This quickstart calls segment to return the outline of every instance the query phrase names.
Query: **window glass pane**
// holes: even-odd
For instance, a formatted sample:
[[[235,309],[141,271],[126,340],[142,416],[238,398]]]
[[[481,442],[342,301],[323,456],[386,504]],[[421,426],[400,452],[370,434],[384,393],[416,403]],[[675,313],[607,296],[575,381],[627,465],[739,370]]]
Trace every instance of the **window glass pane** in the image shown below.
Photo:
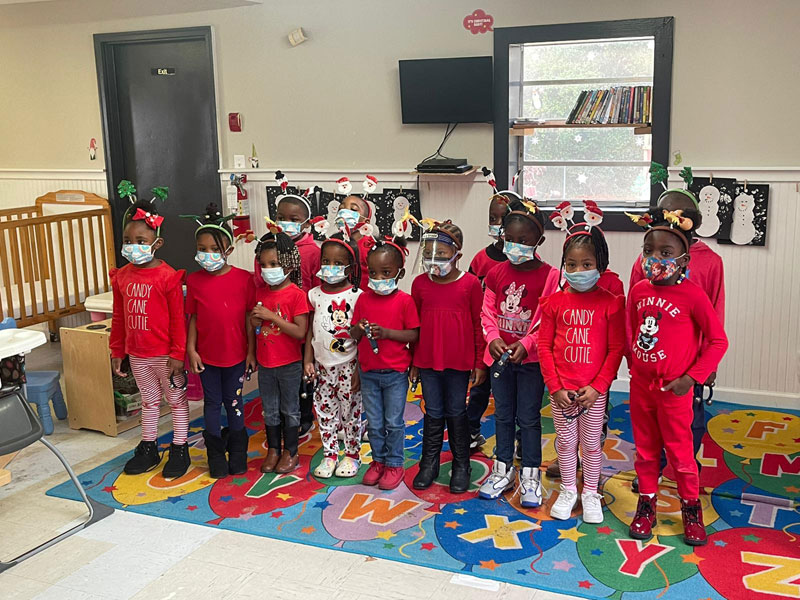
[[[652,39],[636,40],[566,43],[560,44],[524,45],[524,74],[526,80],[556,80],[619,77],[652,77],[654,60],[654,43]]]
[[[558,167],[526,166],[523,171],[523,186],[524,194],[541,203],[553,205],[565,199],[579,203],[585,199],[591,199],[599,203],[608,202],[616,204],[637,203],[648,204],[650,187],[649,183],[648,166],[636,167],[614,167],[606,166],[596,167],[578,166]]]
[[[635,135],[633,128],[593,128],[535,129],[534,135],[524,136],[524,160],[529,161],[644,161],[649,163],[651,159],[651,135]]]

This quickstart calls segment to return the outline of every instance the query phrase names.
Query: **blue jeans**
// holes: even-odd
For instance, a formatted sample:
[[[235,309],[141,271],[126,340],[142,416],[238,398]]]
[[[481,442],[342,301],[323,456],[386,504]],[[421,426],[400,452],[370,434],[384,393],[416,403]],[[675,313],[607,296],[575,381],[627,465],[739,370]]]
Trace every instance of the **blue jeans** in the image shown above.
[[[372,450],[372,459],[391,467],[402,467],[404,463],[404,450],[405,428],[404,412],[408,389],[407,371],[382,370],[360,371],[362,400],[368,421],[369,442]]]
[[[521,429],[522,455],[522,467],[536,467],[541,466],[541,409],[544,390],[544,383],[538,362],[522,364],[509,363],[498,378],[493,377],[497,369],[494,365],[490,371],[492,391],[495,401],[496,459],[508,465],[512,464],[513,460],[515,436],[515,421]]]
[[[470,389],[469,402],[467,408],[467,414],[470,425],[470,431],[473,435],[481,433],[481,420],[489,404],[491,388],[491,376],[488,374],[486,380],[478,386],[474,386]]]
[[[470,371],[460,371],[452,369],[446,369],[442,372],[431,369],[420,369],[419,373],[425,405],[425,414],[435,419],[460,417],[466,414],[466,396],[469,383]]]
[[[220,367],[204,364],[205,368],[200,374],[204,395],[204,425],[209,434],[219,438],[221,434],[221,411],[223,404],[226,410],[228,427],[233,431],[241,431],[244,427],[244,407],[241,393],[243,377],[245,372],[245,360],[238,364],[230,367]]]
[[[300,412],[298,392],[302,378],[302,360],[282,366],[269,368],[260,366],[258,370],[258,382],[262,405],[265,426],[279,426],[283,416],[285,426],[299,427],[300,421]]]

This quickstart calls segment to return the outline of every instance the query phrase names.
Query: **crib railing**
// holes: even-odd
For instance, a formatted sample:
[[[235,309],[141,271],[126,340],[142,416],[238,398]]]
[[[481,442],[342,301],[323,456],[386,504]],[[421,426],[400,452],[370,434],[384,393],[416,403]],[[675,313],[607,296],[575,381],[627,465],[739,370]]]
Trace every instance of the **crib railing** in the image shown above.
[[[49,193],[36,199],[34,206],[0,210],[0,315],[14,317],[20,327],[46,321],[51,321],[51,331],[55,331],[55,319],[84,311],[83,302],[87,296],[109,291],[108,269],[114,265],[114,246],[110,207],[106,199],[86,192],[68,190]]]

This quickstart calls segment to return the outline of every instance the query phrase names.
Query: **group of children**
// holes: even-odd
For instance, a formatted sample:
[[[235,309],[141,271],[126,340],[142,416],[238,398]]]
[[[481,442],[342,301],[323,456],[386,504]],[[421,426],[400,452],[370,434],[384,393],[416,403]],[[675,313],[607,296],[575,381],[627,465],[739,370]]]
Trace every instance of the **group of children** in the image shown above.
[[[124,214],[123,255],[132,263],[112,273],[115,302],[111,346],[114,370],[121,375],[121,360],[127,355],[143,397],[142,438],[124,472],[134,475],[155,468],[161,460],[155,444],[159,402],[164,394],[172,407],[174,433],[163,477],[181,477],[189,466],[184,354],[204,385],[204,437],[211,478],[246,472],[248,435],[243,423],[242,384],[257,369],[268,450],[260,471],[288,473],[299,467],[298,441],[309,425],[300,399],[313,382],[313,404],[324,454],[314,471],[315,478],[352,477],[359,474],[364,410],[372,459],[361,483],[393,490],[404,478],[405,407],[409,384],[421,383],[425,412],[421,460],[412,487],[425,490],[438,478],[445,431],[452,456],[448,488],[457,495],[471,489],[470,452],[485,443],[479,427],[491,393],[495,407],[495,458],[490,476],[480,485],[479,497],[493,499],[516,487],[523,507],[541,506],[541,409],[546,387],[550,397],[562,484],[550,511],[552,518],[569,519],[580,498],[585,523],[603,521],[602,496],[598,491],[610,388],[624,355],[631,371],[630,409],[636,448],[639,503],[629,531],[632,538],[649,539],[656,521],[656,494],[665,451],[677,479],[687,544],[705,544],[695,455],[704,424],[693,398],[693,386],[709,383],[728,345],[721,322],[724,295],[720,257],[692,236],[701,219],[695,198],[686,190],[666,190],[655,209],[630,219],[646,228],[641,258],[635,263],[627,303],[618,277],[608,269],[610,252],[600,225],[602,212],[588,201],[584,222],[570,225],[573,209],[562,205],[550,219],[566,233],[559,269],[542,261],[536,251],[545,240],[545,216],[533,201],[495,189],[489,203],[489,234],[495,241],[473,259],[468,273],[459,268],[464,240],[458,225],[427,220],[415,265],[410,265],[404,236],[409,214],[393,227],[396,237],[375,238],[369,225],[373,209],[364,197],[348,194],[341,202],[333,233],[318,248],[309,229],[327,234],[328,222],[313,215],[306,197],[287,193],[278,198],[276,219],[255,247],[255,275],[227,264],[235,238],[214,204],[209,206],[196,232],[196,260],[203,269],[188,276],[185,307],[180,289],[183,276],[152,255],[164,242],[155,205],[138,201]],[[397,288],[407,269],[418,272],[409,295]],[[579,497],[577,481],[579,445],[584,483]],[[222,405],[227,413],[227,427],[220,427]]]

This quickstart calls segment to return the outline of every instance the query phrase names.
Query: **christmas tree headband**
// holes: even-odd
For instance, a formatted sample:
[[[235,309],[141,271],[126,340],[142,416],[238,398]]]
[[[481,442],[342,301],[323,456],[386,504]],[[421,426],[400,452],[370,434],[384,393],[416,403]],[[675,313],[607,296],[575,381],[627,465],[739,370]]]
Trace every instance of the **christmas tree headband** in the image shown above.
[[[140,207],[134,207],[138,200],[136,194],[136,189],[134,184],[128,180],[121,180],[117,188],[117,192],[121,198],[127,198],[132,206],[128,207],[123,215],[122,222],[123,230],[132,221],[142,220],[149,227],[155,231],[157,236],[160,236],[160,229],[165,217],[152,212],[145,210]],[[160,199],[163,203],[167,199],[169,191],[168,187],[158,186],[151,189],[153,196],[149,202],[154,206],[156,198]]]
[[[672,211],[662,210],[662,215],[663,223],[658,223],[648,212],[640,215],[625,212],[632,222],[650,231],[662,230],[672,233],[681,239],[687,252],[689,249],[689,241],[688,237],[691,233],[694,224],[692,219],[683,216],[683,210],[678,210]]]
[[[691,184],[693,180],[693,174],[690,166],[686,166],[679,172],[679,176],[685,181],[685,188],[673,188],[667,189],[666,184],[669,175],[667,169],[659,163],[655,162],[651,162],[650,173],[651,185],[661,184],[664,190],[659,196],[658,201],[668,194],[673,193],[678,193],[682,194],[691,200],[694,206],[699,210],[699,203],[695,196],[687,189]]]

